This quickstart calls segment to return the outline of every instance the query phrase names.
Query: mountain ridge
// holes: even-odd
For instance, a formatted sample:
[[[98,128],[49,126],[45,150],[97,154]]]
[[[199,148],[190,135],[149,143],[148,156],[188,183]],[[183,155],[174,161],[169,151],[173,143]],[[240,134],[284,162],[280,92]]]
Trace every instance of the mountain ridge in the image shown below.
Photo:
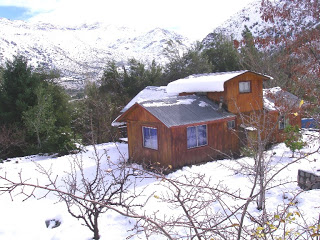
[[[84,24],[73,27],[68,27],[58,26],[48,23],[31,23],[19,20],[12,21],[4,18],[0,18],[0,64],[3,65],[7,60],[11,60],[14,55],[20,54],[26,56],[32,66],[41,66],[46,69],[58,69],[61,73],[61,82],[68,82],[64,86],[68,88],[80,88],[84,86],[85,81],[98,80],[101,76],[105,65],[108,60],[115,60],[120,64],[124,64],[127,59],[134,58],[144,62],[151,62],[154,58],[159,63],[166,63],[168,60],[164,53],[166,48],[172,45],[180,51],[184,51],[191,45],[188,39],[174,32],[160,28],[156,28],[146,32],[138,31],[129,27],[110,25],[99,22],[91,24]]]

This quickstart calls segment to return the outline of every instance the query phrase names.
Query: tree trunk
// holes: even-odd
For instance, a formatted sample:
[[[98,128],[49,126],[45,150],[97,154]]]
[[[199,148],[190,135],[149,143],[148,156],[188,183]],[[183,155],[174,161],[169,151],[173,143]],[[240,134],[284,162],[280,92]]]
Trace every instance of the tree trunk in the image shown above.
[[[94,229],[94,238],[92,239],[96,240],[99,240],[100,238],[98,224],[98,220],[99,214],[97,213],[95,213],[94,218],[94,227],[93,225]]]

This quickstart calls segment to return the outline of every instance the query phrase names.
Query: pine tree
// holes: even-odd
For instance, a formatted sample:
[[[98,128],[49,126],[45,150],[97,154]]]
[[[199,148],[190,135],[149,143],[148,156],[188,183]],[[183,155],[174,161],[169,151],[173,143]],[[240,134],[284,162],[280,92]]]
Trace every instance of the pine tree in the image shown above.
[[[213,72],[220,72],[240,70],[239,57],[237,50],[234,45],[233,41],[229,38],[228,37],[218,33],[212,33],[211,36],[212,41],[208,43],[206,43],[206,48],[203,53],[207,56],[209,62],[212,64],[213,68]]]
[[[36,103],[36,98],[35,89],[39,86],[40,82],[40,78],[37,74],[33,74],[30,66],[28,66],[26,58],[22,56],[15,56],[13,62],[9,61],[6,63],[6,67],[3,73],[3,76],[0,93],[0,123],[6,124],[13,123],[21,122],[23,112],[27,110],[29,106],[34,106]]]

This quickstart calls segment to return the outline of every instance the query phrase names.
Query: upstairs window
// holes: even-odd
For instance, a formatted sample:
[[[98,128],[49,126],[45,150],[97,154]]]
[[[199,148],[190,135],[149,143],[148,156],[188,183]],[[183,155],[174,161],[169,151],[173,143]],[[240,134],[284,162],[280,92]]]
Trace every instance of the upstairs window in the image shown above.
[[[235,127],[235,120],[232,120],[227,122],[228,129],[234,129]]]
[[[187,147],[188,149],[202,146],[207,145],[207,125],[201,125],[197,126],[187,127]]]
[[[243,82],[239,82],[239,93],[250,93],[251,91],[251,82],[249,81],[245,81]]]
[[[278,126],[279,130],[282,130],[286,128],[289,124],[289,123],[288,119],[284,116],[282,116],[284,115],[280,116],[278,124],[279,124]]]
[[[143,135],[143,145],[144,147],[156,150],[158,149],[158,141],[157,132],[157,128],[146,127],[142,127]]]

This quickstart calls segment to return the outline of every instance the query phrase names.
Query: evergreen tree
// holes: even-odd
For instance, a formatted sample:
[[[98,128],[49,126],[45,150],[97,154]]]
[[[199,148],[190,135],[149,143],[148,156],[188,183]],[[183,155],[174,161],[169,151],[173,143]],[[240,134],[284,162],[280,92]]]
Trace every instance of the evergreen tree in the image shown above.
[[[163,74],[162,70],[163,70],[161,66],[157,64],[155,60],[153,60],[146,73],[146,78],[147,78],[150,85],[162,85],[163,83]]]
[[[116,63],[115,60],[111,60],[107,62],[103,75],[100,81],[101,85],[100,87],[101,91],[105,92],[114,97],[118,95],[122,95],[124,92],[123,79],[123,75],[124,74],[119,71]]]
[[[23,120],[27,129],[31,136],[35,134],[37,141],[37,148],[42,151],[44,141],[48,141],[48,139],[54,130],[55,128],[55,123],[56,119],[53,113],[53,100],[51,94],[42,86],[44,85],[39,85],[36,90],[37,102],[34,106],[30,107],[27,111],[23,112]]]
[[[16,56],[12,62],[8,61],[3,72],[3,79],[0,86],[0,127],[7,129],[13,126],[26,127],[26,133],[25,137],[27,143],[25,148],[27,154],[41,152],[66,152],[66,147],[70,149],[75,147],[72,138],[71,130],[70,126],[71,122],[68,99],[62,88],[54,84],[50,79],[57,77],[57,72],[45,72],[40,69],[34,70],[29,66],[26,58],[22,56]],[[7,141],[14,143],[12,138]]]
[[[241,56],[241,63],[244,69],[246,69],[263,73],[265,72],[260,69],[264,66],[263,62],[264,62],[262,53],[258,51],[257,47],[256,49],[254,38],[251,32],[247,26],[245,26],[245,28],[242,33],[243,41],[242,45],[243,45],[240,50]]]
[[[207,57],[209,62],[212,64],[213,68],[213,72],[222,72],[240,70],[240,61],[238,52],[234,45],[233,41],[229,38],[219,33],[212,33],[211,36],[212,41],[206,44],[206,49],[205,47],[204,53]]]
[[[123,85],[125,89],[125,91],[128,95],[131,99],[132,98],[138,93],[146,86],[148,85],[149,81],[147,77],[147,72],[145,64],[135,59],[130,59],[127,67],[124,67],[124,76]]]
[[[9,61],[6,63],[6,67],[3,73],[3,78],[0,91],[0,123],[7,124],[17,122],[21,122],[23,112],[29,109],[27,108],[36,104],[36,95],[34,91],[39,85],[41,81],[40,76],[32,73],[32,69],[28,66],[26,58],[22,56],[15,56],[13,62]]]
[[[299,126],[295,125],[296,126],[289,125],[284,129],[285,135],[285,143],[286,147],[290,148],[290,149],[292,152],[292,159],[294,156],[294,154],[296,150],[300,150],[305,146],[305,142],[303,141],[303,137],[301,132],[299,128]]]
[[[3,73],[4,69],[0,66],[0,89],[1,91],[1,87],[3,80]]]
[[[208,60],[207,56],[202,53],[202,45],[198,42],[181,56],[177,53],[169,55],[169,63],[166,64],[164,68],[164,84],[182,78],[184,78],[190,75],[195,74],[209,73],[212,72],[212,67]],[[173,51],[170,52],[176,52],[179,50]]]

